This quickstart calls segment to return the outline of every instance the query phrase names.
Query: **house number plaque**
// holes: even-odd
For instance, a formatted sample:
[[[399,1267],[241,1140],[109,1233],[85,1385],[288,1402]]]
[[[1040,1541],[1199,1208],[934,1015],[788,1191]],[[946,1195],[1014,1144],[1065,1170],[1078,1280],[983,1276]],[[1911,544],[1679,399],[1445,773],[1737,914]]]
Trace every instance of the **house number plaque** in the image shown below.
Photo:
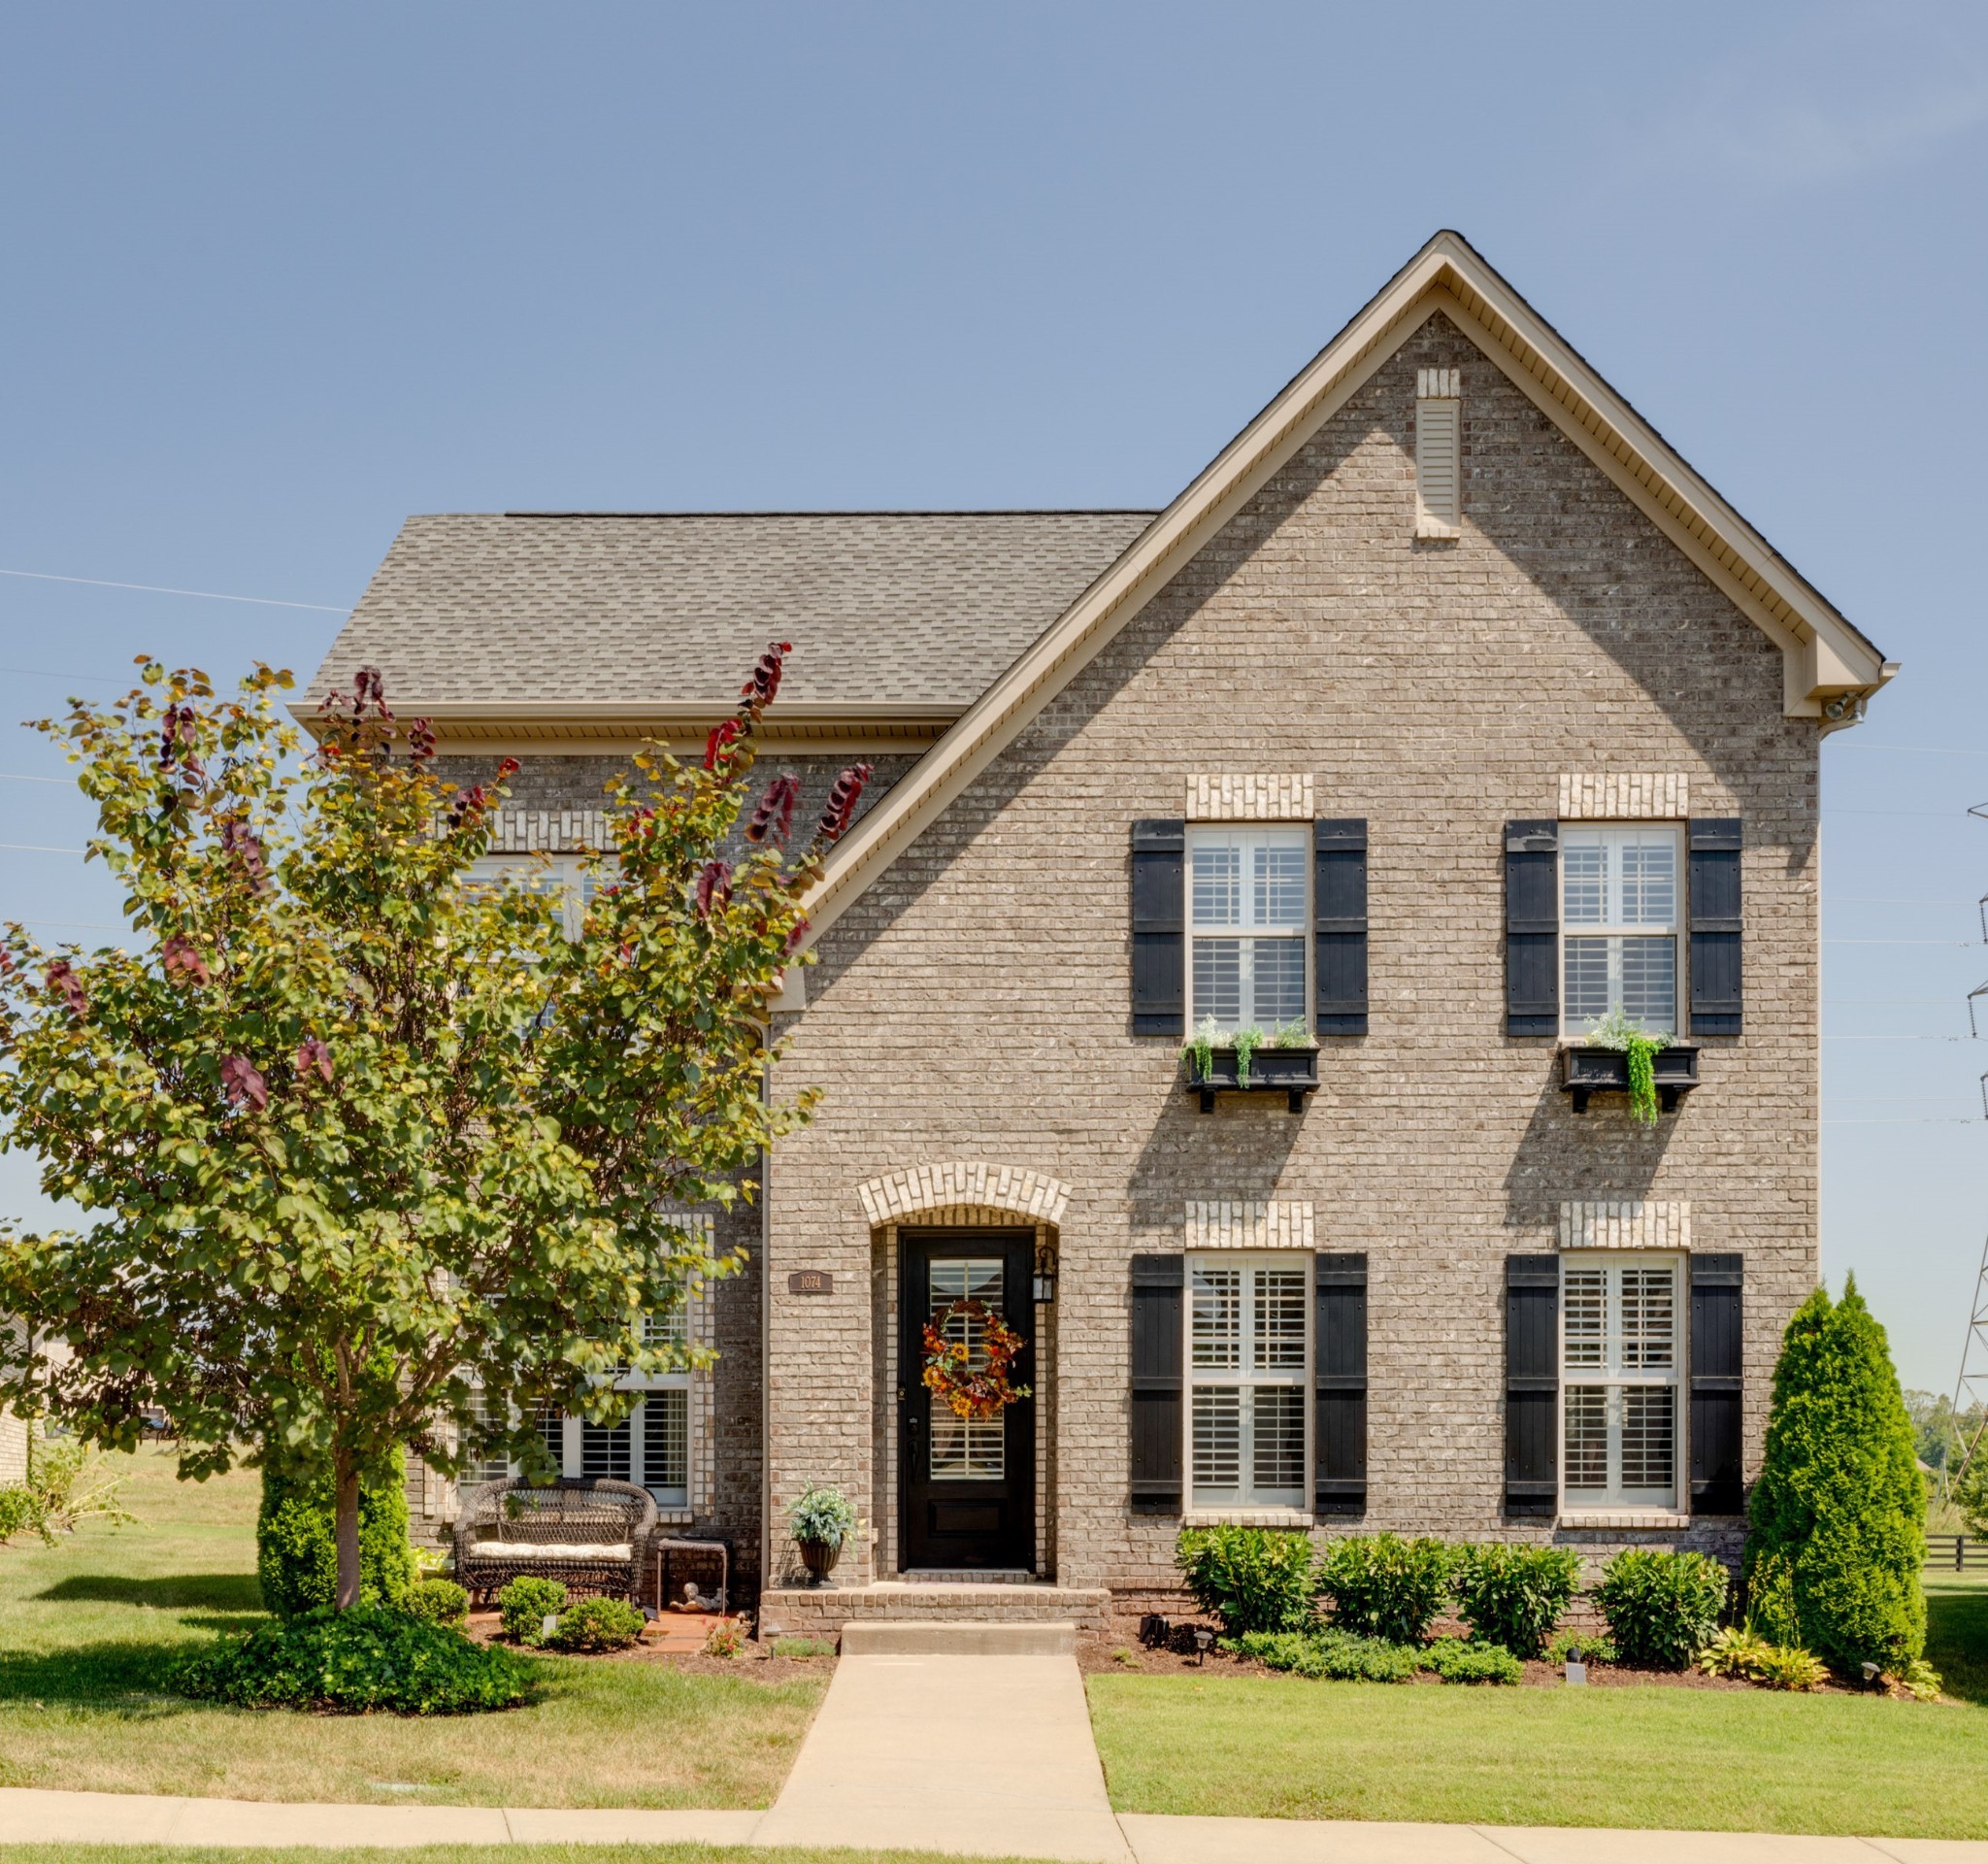
[[[787,1284],[790,1293],[800,1295],[824,1295],[833,1293],[833,1282],[831,1272],[816,1270],[802,1270],[790,1273]]]

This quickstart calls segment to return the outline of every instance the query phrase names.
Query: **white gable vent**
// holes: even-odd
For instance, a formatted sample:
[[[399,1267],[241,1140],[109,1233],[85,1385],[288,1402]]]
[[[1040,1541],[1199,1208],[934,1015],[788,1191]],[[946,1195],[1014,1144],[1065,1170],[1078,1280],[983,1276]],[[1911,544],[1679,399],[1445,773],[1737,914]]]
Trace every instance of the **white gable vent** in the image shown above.
[[[1459,534],[1461,494],[1460,472],[1460,373],[1459,369],[1418,369],[1415,416],[1415,449],[1417,506],[1416,537],[1456,538]]]

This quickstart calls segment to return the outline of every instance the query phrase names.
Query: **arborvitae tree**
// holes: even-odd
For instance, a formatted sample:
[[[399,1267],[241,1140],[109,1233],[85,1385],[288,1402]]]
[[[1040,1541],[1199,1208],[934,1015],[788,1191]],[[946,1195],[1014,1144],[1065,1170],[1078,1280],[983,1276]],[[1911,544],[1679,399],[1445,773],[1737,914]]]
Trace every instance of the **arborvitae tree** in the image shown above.
[[[1839,1304],[1819,1287],[1797,1313],[1786,1331],[1775,1376],[1763,1470],[1752,1495],[1745,1570],[1750,1622],[1777,1642],[1801,1643],[1850,1676],[1867,1660],[1894,1673],[1924,1652],[1925,1611],[1919,1577],[1924,1555],[1924,1489],[1915,1459],[1912,1431],[1884,1335],[1850,1279]]]
[[[257,1575],[266,1608],[287,1617],[336,1601],[338,1570],[333,1485],[327,1474],[287,1467],[278,1458],[265,1458],[262,1474],[262,1497],[257,1525]],[[395,1450],[378,1473],[361,1480],[359,1499],[360,1603],[400,1604],[417,1578],[410,1539],[403,1452]]]

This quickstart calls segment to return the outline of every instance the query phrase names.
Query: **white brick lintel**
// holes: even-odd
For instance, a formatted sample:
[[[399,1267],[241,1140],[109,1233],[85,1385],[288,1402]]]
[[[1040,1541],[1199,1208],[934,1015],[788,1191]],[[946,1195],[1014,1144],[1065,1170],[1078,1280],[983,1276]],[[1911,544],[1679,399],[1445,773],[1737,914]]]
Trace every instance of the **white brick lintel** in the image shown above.
[[[1250,774],[1194,773],[1186,779],[1185,818],[1196,821],[1261,821],[1310,820],[1314,813],[1314,780],[1311,774]]]
[[[1020,1168],[976,1162],[952,1161],[919,1166],[861,1182],[856,1188],[866,1216],[873,1228],[914,1215],[965,1205],[1001,1211],[1060,1226],[1071,1195],[1070,1187],[1047,1176]]]
[[[1184,1213],[1185,1247],[1190,1249],[1223,1248],[1314,1248],[1314,1207],[1310,1202],[1198,1200],[1186,1202]]]
[[[1691,1207],[1688,1201],[1564,1201],[1559,1208],[1559,1247],[1564,1249],[1622,1248],[1689,1250],[1692,1245]]]
[[[1562,774],[1559,778],[1559,817],[1564,820],[1684,819],[1690,815],[1690,781],[1687,775],[1675,773],[1613,773],[1606,774]]]

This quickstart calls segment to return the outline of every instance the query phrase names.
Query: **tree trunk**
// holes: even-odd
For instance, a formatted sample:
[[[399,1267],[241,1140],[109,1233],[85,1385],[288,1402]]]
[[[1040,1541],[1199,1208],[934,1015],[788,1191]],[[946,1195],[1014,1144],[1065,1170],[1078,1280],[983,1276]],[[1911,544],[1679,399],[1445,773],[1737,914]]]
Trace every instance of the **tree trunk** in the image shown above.
[[[336,1608],[342,1613],[360,1602],[359,1472],[348,1450],[341,1448],[335,1454],[334,1489],[335,1501],[335,1541],[337,1559]]]

